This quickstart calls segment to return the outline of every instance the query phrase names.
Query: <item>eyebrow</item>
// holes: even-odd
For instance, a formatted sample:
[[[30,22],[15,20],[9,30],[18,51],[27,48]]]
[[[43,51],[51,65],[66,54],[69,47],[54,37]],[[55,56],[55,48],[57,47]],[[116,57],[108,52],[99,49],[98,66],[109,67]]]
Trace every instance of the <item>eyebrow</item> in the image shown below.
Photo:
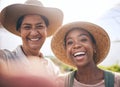
[[[89,37],[89,35],[87,34],[81,34],[77,36],[85,36]]]
[[[89,37],[89,35],[85,34],[80,34],[77,36],[82,37],[80,36],[85,36]],[[71,39],[71,37],[67,37],[66,40],[69,39]]]
[[[21,24],[24,25],[32,25],[28,23],[23,23],[25,24]]]
[[[31,23],[25,23],[22,25],[31,25]],[[41,21],[40,23],[36,23],[35,25],[43,24]]]

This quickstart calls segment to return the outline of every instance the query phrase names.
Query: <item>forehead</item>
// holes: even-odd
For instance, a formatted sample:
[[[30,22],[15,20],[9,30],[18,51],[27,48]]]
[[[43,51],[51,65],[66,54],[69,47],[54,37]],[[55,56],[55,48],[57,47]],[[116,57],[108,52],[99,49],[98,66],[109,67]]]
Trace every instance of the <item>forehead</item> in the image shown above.
[[[66,42],[66,39],[70,37],[68,36],[71,32],[72,34],[73,35],[77,35],[74,33],[72,33],[73,31],[77,31],[78,34],[82,33],[80,34],[86,34],[89,38],[90,36],[90,38],[95,45],[96,43],[96,42],[92,34],[86,30],[82,28],[78,27],[76,27],[69,29],[66,33],[64,38],[64,42]],[[79,32],[78,33],[78,31],[79,31]]]
[[[83,33],[88,35],[89,37],[89,32],[82,28],[76,27],[74,28],[72,28],[68,30],[65,36],[68,37],[66,36],[72,35],[76,35],[78,33],[79,34],[83,34]]]
[[[30,15],[25,15],[24,18],[24,20],[28,19],[26,20],[35,19],[41,19],[43,18],[39,15],[35,14],[28,14]]]
[[[27,24],[25,23],[33,24],[40,23],[44,23],[44,21],[40,15],[36,15],[33,14],[29,15],[25,15],[23,19],[22,24]]]

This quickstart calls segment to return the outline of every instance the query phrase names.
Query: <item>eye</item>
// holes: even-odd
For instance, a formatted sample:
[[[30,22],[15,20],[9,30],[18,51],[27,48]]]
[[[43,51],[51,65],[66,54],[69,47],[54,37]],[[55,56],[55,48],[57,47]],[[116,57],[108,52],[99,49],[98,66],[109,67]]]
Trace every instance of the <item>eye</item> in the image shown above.
[[[82,42],[88,42],[89,41],[89,37],[88,37],[84,35],[80,37],[79,36],[79,41]]]
[[[27,25],[22,27],[22,28],[26,30],[28,30],[32,28],[33,27]]]
[[[45,27],[45,25],[44,24],[40,24],[35,26],[37,30],[38,29],[41,29]]]
[[[81,38],[81,40],[79,41],[85,42],[89,39],[85,38]]]
[[[69,39],[71,40],[67,40],[66,45],[72,45],[73,44],[73,40]]]

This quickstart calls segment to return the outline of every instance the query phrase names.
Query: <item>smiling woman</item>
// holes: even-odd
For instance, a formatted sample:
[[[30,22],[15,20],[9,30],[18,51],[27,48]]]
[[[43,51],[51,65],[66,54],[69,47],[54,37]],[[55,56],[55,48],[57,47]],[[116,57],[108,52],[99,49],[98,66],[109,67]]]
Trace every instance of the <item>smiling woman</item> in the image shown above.
[[[39,51],[41,48],[46,38],[47,37],[52,35],[52,33],[54,33],[57,28],[58,27],[62,24],[63,16],[62,11],[56,8],[53,8],[43,7],[40,1],[39,5],[41,6],[34,5],[20,4],[16,4],[10,5],[6,7],[1,11],[1,16],[0,14],[1,20],[1,22],[4,27],[9,31],[14,34],[21,37],[22,39],[23,45],[19,46],[17,49],[17,50],[20,49],[22,53],[23,56],[21,57],[30,56],[37,56],[42,57],[40,52]],[[12,54],[11,58],[12,57],[19,57]],[[5,51],[5,54],[9,53],[9,51]],[[5,17],[6,13],[8,15]],[[50,10],[51,12],[47,11]],[[17,21],[17,26],[16,24]],[[7,54],[6,56],[8,57]],[[48,14],[49,12],[49,16]],[[7,22],[6,20],[7,18]]]
[[[53,62],[49,59],[44,57],[44,56],[41,51],[41,49],[47,37],[51,36],[57,29],[58,27],[62,25],[63,17],[63,13],[60,9],[51,7],[44,7],[41,2],[37,1],[37,0],[31,0],[35,2],[31,3],[33,4],[29,4],[29,2],[30,0],[28,0],[27,4],[14,4],[6,6],[4,9],[2,9],[0,16],[0,20],[2,25],[6,30],[19,37],[22,39],[22,44],[18,46],[15,50],[11,51],[6,49],[1,49],[0,52],[0,64],[2,68],[2,70],[0,70],[0,75],[2,72],[6,72],[3,74],[2,75],[4,81],[4,76],[6,79],[8,75],[8,79],[13,76],[17,74],[18,77],[24,76],[30,73],[25,71],[29,71],[29,67],[31,72],[30,77],[32,80],[31,75],[35,73],[33,72],[35,68],[36,69],[39,71],[39,69],[42,69],[40,73],[38,74],[39,73],[35,72],[37,76],[40,74],[41,74],[42,77],[42,71],[45,71],[44,74],[49,77],[49,76],[56,77],[60,72],[57,66],[55,66]],[[34,65],[32,65],[30,59],[37,59],[37,63],[38,62],[42,65],[39,65],[33,68],[30,67]],[[11,71],[15,71],[17,73],[15,73]],[[35,3],[37,2],[37,6]],[[1,62],[2,60],[3,62],[2,64]],[[18,80],[17,80],[18,82],[20,81]],[[23,85],[25,84],[23,83],[22,83]],[[28,83],[28,84],[32,85],[29,83]],[[28,69],[25,68],[27,67]],[[15,86],[18,87],[20,86]],[[20,73],[19,71],[20,69]]]
[[[70,22],[71,21],[80,20],[91,21],[93,22],[99,17],[107,10],[120,1],[120,0],[89,0],[91,1],[85,0],[69,0],[71,1],[63,0],[52,0],[52,3],[51,0],[36,0],[38,1],[42,1],[44,5],[49,7],[53,6],[61,9],[64,13],[64,23]],[[21,39],[18,37],[12,34],[7,32],[8,35],[1,35],[1,39],[2,37],[1,44],[1,48],[5,49],[14,50],[14,49],[17,45],[21,44]],[[52,38],[48,37],[45,42],[41,49],[42,52],[46,54],[45,55],[49,56],[53,55],[51,50],[50,49],[50,44],[49,46],[51,39]],[[14,3],[23,3],[27,0],[10,0],[12,1],[6,0],[1,0],[0,5],[0,10],[6,6]],[[45,49],[46,49],[49,48],[49,50],[47,50],[47,53]],[[67,3],[70,3],[68,4],[67,5],[66,7],[66,2]],[[8,41],[10,44],[6,44]],[[16,43],[12,44],[10,43],[14,42]],[[35,0],[31,0],[29,1],[33,1]],[[79,11],[77,10],[79,7]],[[7,41],[5,40],[6,38],[7,40]],[[69,10],[70,8],[71,10]],[[9,38],[8,36],[9,34]],[[72,11],[72,14],[71,12]],[[0,33],[1,34],[1,31]],[[15,39],[12,39],[13,38]],[[17,41],[14,41],[15,40]]]
[[[78,21],[76,22],[72,22],[64,25],[58,29],[53,36],[52,40],[51,45],[52,50],[56,57],[66,64],[76,68],[76,70],[64,75],[59,77],[59,87],[63,86],[68,87],[108,87],[119,87],[120,85],[120,76],[114,73],[100,69],[100,68],[96,66],[103,61],[106,57],[109,51],[110,47],[110,39],[106,31],[101,27],[95,24],[88,22],[82,21]]]
[[[23,18],[23,22],[22,22],[20,27],[18,27],[18,31],[20,31],[20,36],[22,37],[23,45],[23,49],[24,52],[27,56],[28,54],[29,53],[25,53],[28,52],[31,50],[31,53],[30,51],[29,55],[37,55],[37,52],[39,52],[39,50],[44,42],[47,35],[47,26],[48,26],[45,22],[43,18],[39,15],[26,15],[28,16],[23,16],[24,20]],[[30,49],[27,51],[27,49],[24,49],[25,48],[26,48]]]

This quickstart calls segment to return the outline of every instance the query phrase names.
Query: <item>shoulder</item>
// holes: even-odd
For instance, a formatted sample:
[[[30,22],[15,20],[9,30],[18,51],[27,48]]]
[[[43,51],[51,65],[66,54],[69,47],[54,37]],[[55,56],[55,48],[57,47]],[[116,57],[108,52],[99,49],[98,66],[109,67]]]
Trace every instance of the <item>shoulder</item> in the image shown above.
[[[55,66],[54,62],[49,58],[45,57],[44,60],[49,64],[47,65]]]
[[[49,58],[44,58],[45,62],[46,61],[48,62],[46,63],[50,69],[52,69],[56,75],[59,75],[61,72],[58,66]]]
[[[53,67],[57,67],[57,65],[55,65],[55,63],[49,58],[45,57],[44,60],[47,61],[48,65],[52,66]]]
[[[114,74],[114,87],[120,87],[120,73],[115,72],[111,72]]]
[[[2,59],[6,61],[9,60],[14,60],[18,58],[19,56],[17,55],[20,55],[19,49],[20,51],[20,46],[18,46],[15,50],[11,51],[7,49],[1,49],[0,52],[0,59]]]
[[[59,87],[64,87],[66,82],[66,79],[68,79],[68,73],[63,73],[65,74],[59,74],[59,77],[58,75],[56,82],[57,80],[58,86]]]
[[[58,80],[63,82],[64,81],[69,78],[69,77],[73,72],[72,71],[70,72],[59,74],[59,76],[57,78]]]
[[[115,72],[114,74],[115,76],[115,81],[118,81],[120,85],[120,73]]]
[[[120,73],[116,72],[108,71],[106,71],[106,75],[110,77],[114,76],[114,80],[115,82],[119,82],[120,84]]]
[[[4,50],[0,50],[0,57],[4,57],[5,53]]]
[[[2,49],[4,50],[0,50],[0,59],[7,60],[4,58],[7,58],[8,52],[10,54],[12,52],[6,49]]]

